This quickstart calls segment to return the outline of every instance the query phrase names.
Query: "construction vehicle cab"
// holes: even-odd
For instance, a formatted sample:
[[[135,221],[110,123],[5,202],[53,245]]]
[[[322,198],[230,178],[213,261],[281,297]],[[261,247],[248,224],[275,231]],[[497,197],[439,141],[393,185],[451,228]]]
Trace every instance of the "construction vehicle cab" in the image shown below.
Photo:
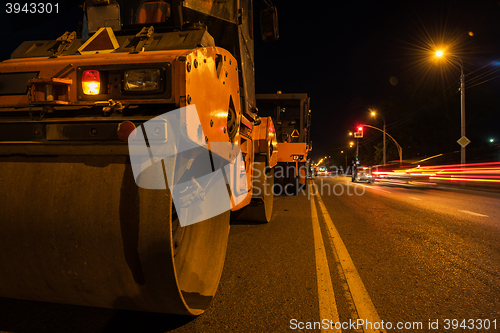
[[[308,171],[309,153],[311,149],[311,139],[310,135],[311,121],[310,100],[307,94],[283,94],[279,90],[277,94],[257,94],[257,104],[260,116],[267,117],[271,117],[274,121],[278,143],[278,164],[275,171],[275,181],[283,187],[283,190],[278,192],[289,194],[292,193],[297,193],[298,188],[305,185]],[[285,191],[289,186],[292,189]]]
[[[257,117],[254,86],[252,0],[229,1],[197,0],[175,1],[90,0],[84,3],[89,38],[79,38],[75,32],[67,32],[56,40],[24,41],[0,67],[0,205],[0,296],[32,300],[168,313],[198,315],[207,308],[217,289],[225,258],[230,218],[269,223],[273,205],[273,178],[278,152],[273,121],[268,117]],[[194,203],[211,202],[204,196],[215,183],[213,175],[218,175],[230,196],[229,210],[201,222],[188,225],[179,219]],[[175,151],[167,157],[158,158],[154,146],[175,148],[180,138],[195,148]],[[233,156],[216,149],[221,143],[237,150],[241,159],[236,163]],[[195,184],[179,191],[181,207],[173,202],[174,187],[187,183]],[[201,172],[198,168],[202,157],[210,161]],[[225,169],[224,178],[220,177],[219,169]],[[136,177],[136,165],[143,173]],[[190,110],[176,115],[176,110]]]

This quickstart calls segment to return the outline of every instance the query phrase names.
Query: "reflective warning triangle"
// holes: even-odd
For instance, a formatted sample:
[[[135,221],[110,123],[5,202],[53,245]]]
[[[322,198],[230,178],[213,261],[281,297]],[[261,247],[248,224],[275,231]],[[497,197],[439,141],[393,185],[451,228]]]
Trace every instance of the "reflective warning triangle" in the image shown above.
[[[297,129],[294,129],[291,135],[291,137],[295,138],[299,137],[299,133]]]
[[[83,44],[78,50],[82,54],[108,53],[113,51],[119,47],[119,43],[118,43],[113,31],[111,27],[105,27],[99,29],[96,33]]]

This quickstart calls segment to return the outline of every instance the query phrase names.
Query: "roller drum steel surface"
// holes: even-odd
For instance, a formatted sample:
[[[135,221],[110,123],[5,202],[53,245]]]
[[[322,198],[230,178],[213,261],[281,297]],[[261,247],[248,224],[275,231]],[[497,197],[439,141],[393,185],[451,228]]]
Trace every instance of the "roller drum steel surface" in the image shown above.
[[[196,315],[201,313],[206,309],[216,290],[222,270],[229,231],[229,212],[200,223],[180,229],[172,210],[172,202],[169,190],[148,190],[140,188],[135,184],[127,156],[64,156],[30,157],[11,156],[1,158],[0,171],[3,190],[0,194],[2,225],[2,241],[0,245],[0,296],[33,300],[146,311]],[[174,251],[173,238],[177,239]]]

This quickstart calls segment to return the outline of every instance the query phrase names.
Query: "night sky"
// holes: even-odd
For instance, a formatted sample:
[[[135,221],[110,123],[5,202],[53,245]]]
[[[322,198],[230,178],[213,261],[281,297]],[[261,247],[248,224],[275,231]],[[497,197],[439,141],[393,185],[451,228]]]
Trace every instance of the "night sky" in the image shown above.
[[[442,47],[463,60],[466,83],[466,102],[467,136],[473,141],[468,148],[479,148],[487,145],[490,137],[500,141],[500,14],[500,1],[328,1],[304,2],[272,0],[278,11],[281,38],[272,44],[260,42],[259,10],[265,6],[263,1],[255,0],[256,74],[256,93],[273,93],[280,89],[283,93],[307,93],[311,98],[313,151],[312,156],[316,160],[326,155],[338,158],[340,150],[346,149],[350,139],[347,134],[358,124],[366,123],[382,128],[382,121],[369,116],[369,109],[375,109],[386,118],[388,132],[401,143],[405,158],[417,158],[460,149],[456,141],[460,136],[460,116],[459,67],[448,59],[435,60],[433,54],[437,48]],[[1,60],[7,59],[12,51],[24,40],[55,39],[66,31],[74,31],[81,16],[77,0],[59,1],[62,14],[47,16],[32,16],[27,19],[5,14],[3,7],[0,16],[0,35],[2,39]],[[360,157],[371,163],[378,162],[374,157],[375,145],[381,145],[381,134],[365,129],[365,137],[360,142]],[[394,148],[389,157],[395,158]]]
[[[365,123],[382,128],[382,120],[370,117],[368,109],[375,109],[385,117],[388,131],[402,145],[404,158],[418,158],[460,149],[456,141],[460,136],[460,100],[459,83],[460,69],[450,61],[437,62],[433,56],[436,48],[443,46],[462,59],[466,78],[466,105],[467,135],[472,141],[469,148],[484,146],[490,138],[500,139],[500,93],[500,1],[333,1],[321,6],[290,6],[288,1],[273,0],[278,9],[280,24],[280,40],[272,44],[258,43],[256,49],[257,56],[256,85],[257,92],[306,92],[311,96],[313,152],[312,156],[317,160],[326,155],[334,155],[338,159],[340,150],[346,150],[350,138],[346,135],[358,124]],[[360,149],[364,154],[373,153],[373,146],[381,143],[381,133],[365,128],[365,137],[360,142]],[[398,158],[394,148],[392,158]]]

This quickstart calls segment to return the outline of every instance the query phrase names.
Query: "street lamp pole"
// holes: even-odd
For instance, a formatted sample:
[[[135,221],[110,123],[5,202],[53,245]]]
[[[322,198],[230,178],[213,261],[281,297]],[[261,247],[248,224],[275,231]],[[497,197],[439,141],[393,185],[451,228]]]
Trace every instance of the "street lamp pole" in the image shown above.
[[[454,55],[449,55],[457,60],[455,61],[460,67],[461,74],[460,77],[461,104],[461,138],[465,138],[466,133],[465,114],[465,79],[463,71],[463,61],[458,56]],[[466,152],[465,148],[466,144],[461,144],[461,163],[462,165],[466,163]],[[442,57],[444,53],[441,51],[437,51],[436,54],[437,57]]]
[[[456,58],[460,60],[461,75],[460,79],[461,103],[461,137],[465,137],[466,133],[465,116],[465,80],[463,70],[463,64],[461,59],[457,57]],[[465,145],[461,145],[461,163],[462,165],[466,163],[466,154]]]
[[[383,159],[383,163],[385,166],[386,162],[386,126],[385,119],[382,120],[384,121],[383,128]]]
[[[344,154],[345,158],[345,170],[347,170],[347,153],[344,153],[343,149],[341,152],[341,154]],[[344,172],[345,174],[345,171]]]
[[[374,116],[378,116],[382,118],[383,122],[383,165],[387,164],[386,163],[386,124],[385,117],[375,112],[376,111],[371,111],[371,115]]]

